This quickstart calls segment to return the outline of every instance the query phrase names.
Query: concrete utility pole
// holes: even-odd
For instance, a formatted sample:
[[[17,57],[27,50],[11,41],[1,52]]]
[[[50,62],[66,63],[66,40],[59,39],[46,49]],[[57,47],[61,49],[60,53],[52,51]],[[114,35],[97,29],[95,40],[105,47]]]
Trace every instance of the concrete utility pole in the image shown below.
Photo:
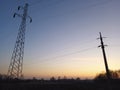
[[[19,78],[20,79],[22,75],[23,63],[24,49],[25,38],[26,24],[26,18],[28,17],[30,20],[31,23],[32,21],[31,17],[27,15],[28,8],[28,4],[26,3],[24,7],[20,6],[19,5],[18,10],[23,9],[23,14],[22,15],[20,14],[14,13],[13,17],[18,16],[22,18],[22,21],[20,25],[19,30],[17,37],[17,38],[14,49],[12,55],[12,56],[8,70],[8,74],[7,72],[8,77],[13,78]]]
[[[104,45],[103,38],[101,34],[101,32],[99,32],[100,36],[101,37],[97,39],[100,39],[101,43],[101,45],[97,47],[101,47],[103,54],[103,55],[105,66],[107,78],[110,79],[111,77],[110,72],[108,66],[106,55],[105,50],[105,46],[107,45]]]

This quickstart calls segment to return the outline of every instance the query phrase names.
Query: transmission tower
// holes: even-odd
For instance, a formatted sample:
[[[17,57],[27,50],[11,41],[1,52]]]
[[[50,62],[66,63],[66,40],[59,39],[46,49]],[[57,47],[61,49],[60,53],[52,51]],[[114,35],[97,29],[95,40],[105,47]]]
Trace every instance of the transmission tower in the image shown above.
[[[12,55],[10,63],[8,70],[8,74],[7,72],[8,77],[13,78],[21,78],[22,74],[23,64],[24,48],[25,38],[26,24],[26,18],[28,17],[30,20],[31,23],[32,21],[31,17],[27,15],[28,8],[28,4],[26,3],[24,7],[20,6],[18,6],[18,10],[22,10],[21,9],[23,10],[23,14],[20,14],[14,13],[13,17],[15,18],[15,16],[18,16],[22,18],[22,19],[19,29],[17,37],[15,44],[15,45]]]
[[[102,44],[97,47],[101,47],[103,55],[105,65],[106,73],[108,79],[111,79],[110,71],[109,70],[107,60],[105,50],[105,46],[106,46],[108,45],[104,45],[103,38],[101,34],[101,32],[99,32],[100,36],[101,37],[97,39],[100,39],[101,43]]]

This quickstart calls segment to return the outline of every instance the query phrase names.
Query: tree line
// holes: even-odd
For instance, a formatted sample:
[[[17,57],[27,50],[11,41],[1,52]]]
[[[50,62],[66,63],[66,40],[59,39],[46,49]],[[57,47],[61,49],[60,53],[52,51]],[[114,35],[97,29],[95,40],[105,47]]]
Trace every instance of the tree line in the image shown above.
[[[111,79],[120,79],[120,70],[110,70],[110,73]],[[49,79],[50,81],[61,80],[81,80],[79,77],[75,78],[67,78],[65,75],[62,79],[60,76],[57,78],[55,78],[54,76]],[[95,76],[93,80],[107,79],[106,73],[104,72],[100,72],[102,73],[99,73]],[[0,80],[5,80],[9,79],[7,75],[5,74],[0,74]],[[35,77],[33,77],[32,80],[37,80],[37,78]],[[44,78],[40,79],[43,80],[44,80]],[[22,79],[23,79],[23,78],[22,77]]]

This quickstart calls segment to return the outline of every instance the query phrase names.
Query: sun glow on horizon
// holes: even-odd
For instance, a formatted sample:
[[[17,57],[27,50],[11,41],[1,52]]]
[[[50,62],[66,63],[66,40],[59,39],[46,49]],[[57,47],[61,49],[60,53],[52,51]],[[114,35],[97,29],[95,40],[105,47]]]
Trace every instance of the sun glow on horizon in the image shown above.
[[[56,78],[60,76],[62,79],[65,75],[68,78],[76,78],[78,77],[82,79],[89,78],[93,78],[99,73],[105,71],[105,67],[102,53],[101,48],[97,48],[98,45],[100,45],[100,40],[96,40],[99,36],[99,32],[101,32],[103,37],[108,37],[103,39],[104,43],[108,45],[108,47],[105,47],[108,65],[110,70],[120,70],[120,54],[119,56],[120,50],[120,16],[120,0],[106,0],[109,2],[104,3],[104,0],[91,0],[89,3],[88,0],[58,0],[61,2],[57,2],[57,0],[43,0],[36,5],[30,6],[28,8],[28,14],[33,18],[33,22],[30,24],[26,23],[25,45],[24,49],[23,68],[23,75],[27,78],[34,78],[32,77],[49,79],[53,76]],[[1,23],[0,38],[1,45],[0,50],[0,74],[6,74],[10,61],[12,52],[19,26],[20,20],[18,19],[13,20],[11,16],[16,11],[16,7],[24,3],[22,0],[19,0],[19,2],[12,1],[6,5],[6,0],[1,0],[0,6],[2,11],[0,23]],[[38,0],[27,0],[27,2],[31,4]]]

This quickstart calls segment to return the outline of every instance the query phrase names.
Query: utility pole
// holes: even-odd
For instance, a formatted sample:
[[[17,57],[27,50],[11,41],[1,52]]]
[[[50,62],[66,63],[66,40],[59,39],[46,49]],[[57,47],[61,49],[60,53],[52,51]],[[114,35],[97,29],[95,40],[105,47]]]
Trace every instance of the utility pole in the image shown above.
[[[9,78],[16,78],[20,79],[22,75],[23,63],[24,49],[25,38],[26,24],[26,18],[28,17],[30,20],[31,23],[32,21],[31,17],[27,15],[28,8],[28,4],[26,3],[24,7],[20,6],[18,6],[18,10],[23,9],[23,14],[20,14],[14,13],[13,17],[15,18],[15,16],[18,16],[22,18],[22,21],[20,25],[16,41],[14,49],[12,55],[10,63],[8,70],[8,73],[7,74]]]
[[[97,47],[101,47],[103,55],[104,61],[106,72],[107,77],[110,81],[111,77],[111,75],[109,70],[107,60],[105,50],[105,46],[107,45],[104,45],[103,38],[101,34],[101,32],[99,32],[100,36],[101,37],[97,39],[100,39],[101,43],[102,44]]]

